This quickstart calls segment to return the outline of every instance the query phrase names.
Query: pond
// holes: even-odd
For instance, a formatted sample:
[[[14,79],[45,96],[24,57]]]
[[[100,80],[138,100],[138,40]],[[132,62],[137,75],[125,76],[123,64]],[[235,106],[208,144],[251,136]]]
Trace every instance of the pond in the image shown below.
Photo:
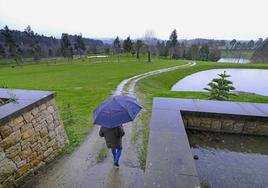
[[[247,64],[251,62],[249,59],[237,58],[221,58],[217,61],[223,63],[236,63],[243,64]]]
[[[245,188],[260,187],[268,187],[268,137],[260,136],[251,136],[230,134],[214,133],[195,131],[188,131],[187,132],[189,140],[191,146],[192,154],[198,156],[198,160],[195,160],[195,162],[199,177],[201,182],[204,182],[214,188],[226,188],[224,187],[233,188],[240,187]]]
[[[186,77],[179,81],[174,85],[173,86],[171,90],[174,91],[196,91],[200,92],[201,91],[205,91],[204,89],[210,81],[214,78],[218,77],[218,75],[216,74],[223,73],[225,70],[228,75],[232,75],[228,79],[232,81],[234,86],[236,89],[236,91],[240,91],[258,94],[261,95],[268,96],[268,70],[256,69],[210,69],[212,70],[208,70],[195,73]]]

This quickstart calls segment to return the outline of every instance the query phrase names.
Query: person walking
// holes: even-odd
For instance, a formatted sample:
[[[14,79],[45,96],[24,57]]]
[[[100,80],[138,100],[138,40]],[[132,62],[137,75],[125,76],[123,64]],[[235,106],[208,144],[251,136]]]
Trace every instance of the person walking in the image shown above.
[[[122,138],[125,134],[122,124],[120,126],[112,128],[101,127],[99,131],[99,135],[100,137],[104,137],[106,142],[107,147],[112,150],[111,151],[113,156],[114,162],[114,166],[118,168],[119,168],[119,162],[122,150],[123,149],[122,144]]]
[[[125,133],[123,128],[123,124],[133,121],[141,110],[142,108],[134,97],[126,96],[116,95],[118,96],[113,96],[107,99],[98,106],[95,110],[93,114],[93,120],[94,120],[93,124],[96,125],[101,126],[99,133],[99,136],[104,137],[106,142],[107,147],[111,149],[113,155],[114,161],[114,166],[119,168],[119,162],[122,150],[122,138]]]

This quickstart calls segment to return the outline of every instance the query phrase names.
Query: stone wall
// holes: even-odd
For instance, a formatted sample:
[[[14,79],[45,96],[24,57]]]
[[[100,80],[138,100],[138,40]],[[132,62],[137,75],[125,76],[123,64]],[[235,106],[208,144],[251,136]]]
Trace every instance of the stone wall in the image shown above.
[[[20,181],[28,174],[36,170],[57,156],[68,142],[68,139],[62,122],[56,109],[55,100],[51,98],[33,105],[30,109],[15,117],[13,117],[6,122],[0,124],[0,187],[9,187]]]
[[[184,123],[186,129],[192,129],[212,131],[220,132],[233,133],[247,134],[262,135],[268,135],[268,118],[263,117],[245,116],[230,115],[218,114],[194,112],[181,112],[182,114],[183,119]]]

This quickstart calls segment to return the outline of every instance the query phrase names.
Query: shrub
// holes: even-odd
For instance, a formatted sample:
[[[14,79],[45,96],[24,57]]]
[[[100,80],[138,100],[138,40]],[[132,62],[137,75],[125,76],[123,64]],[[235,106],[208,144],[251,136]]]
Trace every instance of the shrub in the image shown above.
[[[208,91],[209,91],[209,99],[216,100],[228,100],[229,96],[234,94],[230,93],[230,91],[235,90],[235,88],[232,84],[234,83],[230,82],[232,81],[225,79],[231,76],[229,75],[227,75],[225,70],[224,73],[221,73],[217,75],[221,78],[215,78],[207,85],[211,88],[203,88]]]

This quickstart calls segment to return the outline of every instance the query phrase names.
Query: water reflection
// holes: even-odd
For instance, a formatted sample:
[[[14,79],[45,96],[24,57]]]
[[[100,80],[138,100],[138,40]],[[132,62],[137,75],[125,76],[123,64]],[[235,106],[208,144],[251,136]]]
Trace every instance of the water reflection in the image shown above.
[[[186,77],[179,81],[174,85],[173,86],[171,90],[174,91],[205,91],[204,88],[208,86],[207,85],[213,78],[218,77],[217,74],[221,73],[226,70],[227,74],[231,75],[230,79],[233,83],[236,89],[236,91],[241,91],[255,93],[261,95],[263,95],[268,96],[268,70],[256,69],[211,69],[213,70],[200,71],[202,72],[195,73]]]
[[[226,188],[224,187],[233,188],[240,187],[245,188],[260,187],[268,187],[268,141],[268,137],[249,136],[245,136],[226,134],[218,134],[202,132],[188,132],[188,135],[193,155],[198,155],[199,159],[195,161],[197,169],[201,182],[207,182],[214,188]]]
[[[235,58],[222,58],[218,60],[218,62],[225,63],[236,63],[243,64],[247,64],[251,62],[249,59]]]

